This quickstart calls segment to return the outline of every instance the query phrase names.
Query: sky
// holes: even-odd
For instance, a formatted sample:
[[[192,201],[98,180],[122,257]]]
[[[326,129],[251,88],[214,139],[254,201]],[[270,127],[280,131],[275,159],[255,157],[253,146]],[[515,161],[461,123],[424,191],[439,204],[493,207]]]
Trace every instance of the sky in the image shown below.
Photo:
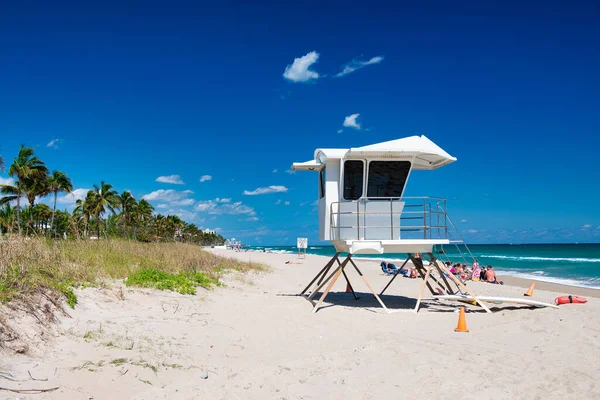
[[[350,148],[423,133],[459,160],[439,170],[412,173],[404,195],[448,197],[448,212],[469,243],[600,242],[600,216],[598,175],[600,112],[600,7],[592,2],[393,2],[344,3],[320,2],[148,1],[140,2],[13,2],[3,5],[0,20],[0,153],[9,165],[21,143],[32,146],[50,168],[64,171],[73,179],[75,194],[60,199],[59,206],[71,210],[75,199],[101,180],[149,200],[159,213],[179,215],[188,222],[255,245],[294,245],[297,237],[308,237],[311,244],[318,241],[318,219],[314,204],[318,194],[316,173],[289,171],[292,162],[311,160],[315,147]],[[6,171],[0,174],[0,183],[7,182]]]

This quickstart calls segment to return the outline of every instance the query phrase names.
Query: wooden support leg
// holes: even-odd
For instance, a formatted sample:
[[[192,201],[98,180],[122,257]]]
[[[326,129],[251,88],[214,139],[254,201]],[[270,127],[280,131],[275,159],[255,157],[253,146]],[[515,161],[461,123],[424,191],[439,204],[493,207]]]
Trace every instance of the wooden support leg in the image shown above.
[[[340,253],[338,252],[313,279],[304,289],[300,294],[300,295],[304,295],[311,286],[319,279],[318,285],[322,283],[321,282],[333,264],[338,258]]]
[[[381,291],[379,294],[379,296],[382,296],[385,291],[391,284],[400,273],[396,273],[391,279]]]
[[[325,286],[327,282],[331,280],[338,272],[344,268],[348,261],[348,259],[345,259],[343,263],[334,270],[322,283],[315,288],[308,297],[307,300],[312,300],[312,299],[316,294],[320,290]]]
[[[420,290],[416,305],[414,311],[416,313],[418,312],[421,301],[426,284],[430,276],[430,275],[432,268],[430,265],[427,269],[427,271]]]
[[[355,300],[358,300],[358,298],[345,272],[345,271],[342,270],[342,273],[347,283],[347,284],[351,291]]]
[[[331,262],[330,262],[324,266],[319,272],[311,281],[302,291],[299,295],[305,295],[311,286],[319,279],[319,283],[327,273],[331,267]]]
[[[426,278],[425,277],[425,274],[423,272],[424,268],[423,266],[422,259],[418,259],[413,256],[413,254],[409,254],[409,257],[417,270],[422,279]],[[428,281],[425,281],[427,286],[430,291],[432,295],[434,295],[438,294],[433,289]]]
[[[473,294],[470,290],[447,269],[447,267],[440,262],[431,254],[429,254],[432,259],[438,266],[443,271],[447,273],[450,278],[455,283],[473,298],[481,307],[485,309],[487,313],[491,313],[491,311],[484,303],[480,301],[478,297]]]
[[[315,306],[312,311],[315,314],[322,304],[327,295],[341,274],[346,265],[348,261],[350,256],[349,255],[340,266],[336,269],[335,274],[331,280],[331,281],[322,295],[318,302]],[[326,279],[326,281],[324,283],[328,281]]]
[[[446,292],[451,295],[455,293],[454,292],[447,279],[446,278],[445,274],[443,272],[439,267],[437,262],[434,262],[432,261],[441,277],[444,282],[446,286]]]
[[[382,296],[383,294],[391,284],[394,280],[400,273],[396,273],[381,291],[378,296]],[[402,270],[410,259],[411,258],[407,258],[402,265],[398,270],[398,271]]]
[[[348,259],[358,273],[361,277],[364,282],[380,304],[384,309],[385,311],[389,313],[389,311],[383,302],[377,294],[373,289],[358,267],[356,265],[351,258],[352,255],[348,255]]]
[[[339,257],[340,252],[337,252],[333,258],[334,259],[330,260],[329,266],[327,270],[321,277],[318,282],[319,285],[320,283],[321,285],[322,281],[329,270],[333,265],[334,262],[337,261],[339,267],[340,264]]]
[[[454,294],[454,292],[448,281],[447,281],[445,276],[439,268],[436,263],[432,261],[435,260],[430,258],[430,263],[432,263],[436,268],[445,284],[445,285],[432,275],[430,275],[430,278],[444,291],[449,294]],[[429,252],[428,255],[430,255],[431,256]]]

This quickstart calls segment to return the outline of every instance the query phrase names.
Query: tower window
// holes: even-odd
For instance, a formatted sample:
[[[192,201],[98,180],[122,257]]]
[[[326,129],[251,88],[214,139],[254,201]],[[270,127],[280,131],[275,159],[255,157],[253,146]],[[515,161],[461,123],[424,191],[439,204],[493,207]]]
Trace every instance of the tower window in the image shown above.
[[[402,195],[411,166],[410,161],[373,161],[369,163],[367,195],[370,198],[398,198]]]
[[[350,160],[344,162],[344,177],[343,196],[345,200],[357,200],[362,196],[363,190],[364,164],[362,160]]]

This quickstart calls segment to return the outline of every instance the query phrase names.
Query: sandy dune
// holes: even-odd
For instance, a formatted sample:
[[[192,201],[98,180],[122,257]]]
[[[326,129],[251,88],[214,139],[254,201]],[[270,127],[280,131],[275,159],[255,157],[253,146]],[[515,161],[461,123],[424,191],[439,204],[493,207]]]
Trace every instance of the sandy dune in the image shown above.
[[[0,391],[0,398],[71,399],[377,399],[397,398],[524,399],[600,399],[600,317],[600,300],[591,297],[586,305],[568,305],[558,309],[518,309],[514,307],[486,314],[475,307],[466,315],[470,333],[455,333],[457,304],[425,301],[419,314],[408,312],[385,314],[353,270],[348,274],[361,298],[356,300],[344,292],[345,284],[339,280],[321,311],[312,315],[310,303],[296,295],[328,260],[314,255],[299,261],[296,256],[212,250],[220,254],[263,262],[272,266],[271,274],[227,275],[226,286],[210,291],[200,289],[197,296],[124,288],[117,283],[110,289],[90,288],[78,291],[79,304],[53,331],[54,338],[44,346],[33,348],[30,356],[1,355],[0,370],[26,382],[15,382],[0,378],[0,386],[21,389],[60,387],[52,393],[25,395]],[[383,299],[392,310],[413,308],[421,280],[398,278]],[[522,297],[521,287],[473,283],[468,287],[482,294]],[[375,263],[361,260],[358,264],[376,289],[381,289],[387,280]],[[536,290],[534,299],[551,302],[556,296],[567,294]],[[49,381],[31,381],[28,372],[35,378]],[[284,264],[287,259],[303,264]]]

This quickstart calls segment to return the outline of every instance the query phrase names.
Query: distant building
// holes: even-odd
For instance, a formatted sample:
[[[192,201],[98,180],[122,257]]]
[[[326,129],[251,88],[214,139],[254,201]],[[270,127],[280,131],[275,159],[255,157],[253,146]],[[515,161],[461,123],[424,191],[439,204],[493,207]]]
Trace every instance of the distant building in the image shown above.
[[[206,234],[216,234],[215,230],[205,229],[203,232]]]

